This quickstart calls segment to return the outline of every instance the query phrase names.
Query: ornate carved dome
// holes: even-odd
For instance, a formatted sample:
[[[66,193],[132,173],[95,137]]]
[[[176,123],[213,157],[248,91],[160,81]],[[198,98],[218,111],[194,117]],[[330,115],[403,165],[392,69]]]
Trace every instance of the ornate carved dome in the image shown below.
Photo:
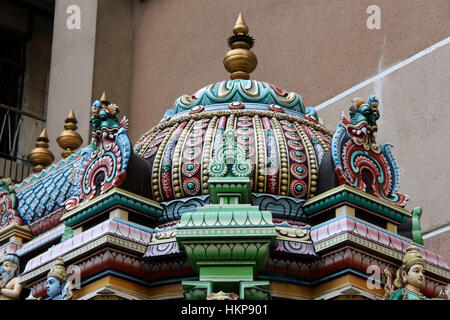
[[[287,196],[305,199],[316,195],[318,179],[318,167],[324,155],[330,148],[332,133],[321,125],[313,114],[306,114],[300,95],[293,92],[289,93],[273,85],[262,82],[246,80],[230,80],[212,84],[200,90],[192,96],[183,96],[177,99],[173,110],[169,110],[161,123],[149,131],[136,143],[135,150],[138,156],[146,160],[152,168],[152,193],[155,200],[164,201],[185,197],[197,196],[208,193],[208,165],[214,152],[223,144],[223,132],[230,127],[235,130],[238,143],[245,151],[252,164],[251,187],[253,192]]]
[[[224,61],[225,68],[231,73],[231,80],[214,83],[199,90],[192,95],[183,95],[176,100],[173,109],[168,110],[159,124],[141,137],[135,147],[136,154],[147,161],[152,171],[151,186],[152,198],[158,201],[164,201],[208,194],[208,166],[215,151],[223,145],[224,131],[229,128],[234,129],[237,142],[245,152],[252,165],[251,188],[253,193],[264,193],[306,199],[315,195],[318,188],[319,165],[325,153],[330,149],[332,133],[320,124],[316,113],[312,108],[305,110],[301,97],[293,92],[288,92],[274,85],[250,79],[249,73],[255,69],[257,62],[256,56],[250,50],[255,40],[247,35],[248,27],[240,14],[228,43],[231,49],[226,55]]]

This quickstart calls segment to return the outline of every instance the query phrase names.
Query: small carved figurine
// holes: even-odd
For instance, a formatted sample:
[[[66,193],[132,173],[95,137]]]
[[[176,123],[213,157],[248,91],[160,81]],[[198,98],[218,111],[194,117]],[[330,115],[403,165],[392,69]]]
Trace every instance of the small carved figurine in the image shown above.
[[[390,273],[385,270],[385,274],[387,277],[387,283],[385,287],[385,293],[386,291],[385,299],[396,300],[429,300],[426,296],[421,293],[421,289],[425,283],[424,270],[424,261],[417,247],[413,243],[407,249],[403,261],[402,266],[397,270],[394,285],[397,290],[394,291],[390,278]]]
[[[237,294],[233,293],[226,293],[222,291],[220,291],[216,293],[211,293],[211,294],[207,296],[207,300],[238,300],[239,296]]]
[[[58,258],[54,267],[50,271],[47,276],[46,287],[48,297],[52,300],[70,300],[72,297],[72,292],[71,283],[68,279],[67,273],[62,258]]]
[[[22,286],[19,282],[19,276],[18,278],[19,270],[19,259],[17,255],[13,254],[6,254],[3,259],[1,266],[2,270],[1,272],[2,276],[0,288],[1,288],[0,300],[19,300],[20,296],[22,292]]]

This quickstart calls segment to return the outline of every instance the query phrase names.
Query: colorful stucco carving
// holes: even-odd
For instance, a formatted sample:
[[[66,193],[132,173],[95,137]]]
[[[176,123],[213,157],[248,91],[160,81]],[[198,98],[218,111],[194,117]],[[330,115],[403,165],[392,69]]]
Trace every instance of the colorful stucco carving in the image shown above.
[[[75,152],[70,147],[65,158],[13,186],[2,180],[0,187],[2,221],[0,239],[23,260],[24,266],[18,282],[37,299],[160,299],[162,290],[166,299],[205,299],[216,300],[290,298],[297,299],[327,299],[355,296],[371,299],[382,299],[385,293],[382,286],[368,286],[372,268],[391,274],[400,267],[406,272],[400,290],[409,290],[420,298],[446,295],[444,288],[450,280],[450,269],[443,258],[424,247],[420,226],[421,207],[410,211],[404,208],[409,197],[399,192],[399,172],[389,145],[378,145],[375,139],[379,117],[378,102],[373,95],[366,102],[356,98],[350,108],[350,119],[344,116],[334,133],[326,128],[313,107],[305,108],[299,95],[267,83],[249,79],[258,61],[250,50],[255,43],[241,15],[229,40],[230,50],[223,61],[232,79],[208,85],[194,94],[181,96],[158,124],[145,133],[133,146],[127,135],[128,120],[118,118],[119,107],[107,99],[105,94],[90,106],[92,133],[90,144]],[[425,271],[419,283],[408,276],[405,260],[416,262]],[[395,291],[390,283],[379,278],[377,284],[387,284],[390,298],[404,297],[404,291]],[[75,284],[68,276],[66,268],[74,271]]]
[[[390,201],[402,207],[406,205],[409,196],[397,192],[399,185],[399,175],[396,163],[390,150],[391,145],[385,144],[380,146],[376,144],[375,136],[378,130],[376,122],[380,116],[378,108],[378,101],[375,96],[371,96],[366,103],[358,98],[353,99],[350,109],[350,113],[351,119],[346,118],[344,114],[333,137],[332,148],[333,159],[337,176],[340,184],[347,184],[383,199]]]
[[[13,185],[12,186],[11,181],[8,177],[7,179],[0,179],[0,212],[1,216],[0,225],[0,229],[14,222],[20,225],[22,224],[22,221],[18,214],[16,210],[17,208],[17,203],[16,196]]]
[[[410,245],[407,249],[403,259],[402,266],[397,271],[395,280],[393,286],[391,281],[392,277],[389,271],[385,271],[388,280],[385,289],[386,292],[385,299],[396,300],[427,300],[428,298],[420,292],[425,282],[424,271],[425,264],[421,255],[417,247]]]

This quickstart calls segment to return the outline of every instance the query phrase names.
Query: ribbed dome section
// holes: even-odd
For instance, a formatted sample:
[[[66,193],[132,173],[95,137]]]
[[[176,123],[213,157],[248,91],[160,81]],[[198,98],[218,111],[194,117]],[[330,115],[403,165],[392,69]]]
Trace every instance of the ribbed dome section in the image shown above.
[[[264,92],[265,98],[257,102],[254,94],[252,102],[243,99],[245,92],[242,88],[233,89],[234,85],[242,86],[240,81],[235,81],[227,91],[236,90],[234,94],[208,105],[196,104],[171,116],[166,116],[158,125],[142,136],[135,146],[136,154],[147,161],[152,172],[151,186],[153,199],[163,201],[208,194],[208,167],[214,151],[222,147],[224,130],[228,128],[234,129],[237,142],[245,151],[252,164],[251,184],[252,192],[288,196],[307,199],[317,194],[319,166],[325,152],[329,151],[332,133],[307,114],[274,103],[270,104],[265,102],[275,102],[269,91]],[[198,101],[204,93],[211,89],[204,89],[198,96]],[[299,95],[290,94],[299,99]],[[254,82],[257,86],[261,83]]]

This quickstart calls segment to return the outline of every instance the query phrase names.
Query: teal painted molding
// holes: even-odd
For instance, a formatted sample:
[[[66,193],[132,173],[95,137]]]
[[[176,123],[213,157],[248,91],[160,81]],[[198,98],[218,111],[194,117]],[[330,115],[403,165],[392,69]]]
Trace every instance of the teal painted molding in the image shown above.
[[[163,209],[150,205],[144,201],[127,195],[123,193],[113,193],[89,207],[89,202],[85,204],[85,208],[75,215],[70,217],[65,221],[65,225],[71,227],[95,215],[120,204],[123,207],[131,209],[138,212],[143,213],[156,218],[159,218],[162,214]],[[91,202],[96,200],[95,197]]]
[[[251,300],[271,300],[270,287],[270,281],[240,281],[239,293],[240,299]]]
[[[66,225],[65,226],[64,232],[61,238],[60,243],[65,241],[73,237],[74,233],[74,230],[70,227]]]
[[[401,210],[396,210],[391,206],[383,205],[379,202],[373,201],[356,193],[346,189],[339,190],[339,192],[333,193],[317,201],[310,203],[306,202],[303,208],[305,215],[309,217],[317,213],[345,202],[350,203],[379,214],[385,217],[396,221],[402,223],[409,219],[408,215],[403,214]]]
[[[212,293],[212,282],[210,281],[182,281],[182,287],[184,298],[187,300],[206,300],[207,296]]]
[[[220,198],[226,196],[235,197],[239,197],[239,203],[250,203],[251,190],[250,187],[250,181],[248,177],[211,177],[208,179],[208,183],[211,200],[214,203],[220,203]]]
[[[302,101],[301,96],[293,92],[288,93],[283,90],[268,83],[254,80],[236,79],[213,83],[201,89],[194,95],[184,95],[180,97],[175,101],[173,109],[167,110],[165,116],[170,116],[191,109],[196,106],[202,105],[207,107],[215,104],[235,102],[236,101],[263,104],[276,104],[288,109],[304,114],[306,113],[305,108]]]
[[[258,207],[247,204],[239,204],[235,205],[207,205],[203,207],[199,207],[195,212],[188,212],[184,213],[177,228],[177,232],[187,229],[212,228],[227,228],[238,227],[242,228],[255,227],[274,227],[272,220],[272,215],[270,211],[260,211]]]

